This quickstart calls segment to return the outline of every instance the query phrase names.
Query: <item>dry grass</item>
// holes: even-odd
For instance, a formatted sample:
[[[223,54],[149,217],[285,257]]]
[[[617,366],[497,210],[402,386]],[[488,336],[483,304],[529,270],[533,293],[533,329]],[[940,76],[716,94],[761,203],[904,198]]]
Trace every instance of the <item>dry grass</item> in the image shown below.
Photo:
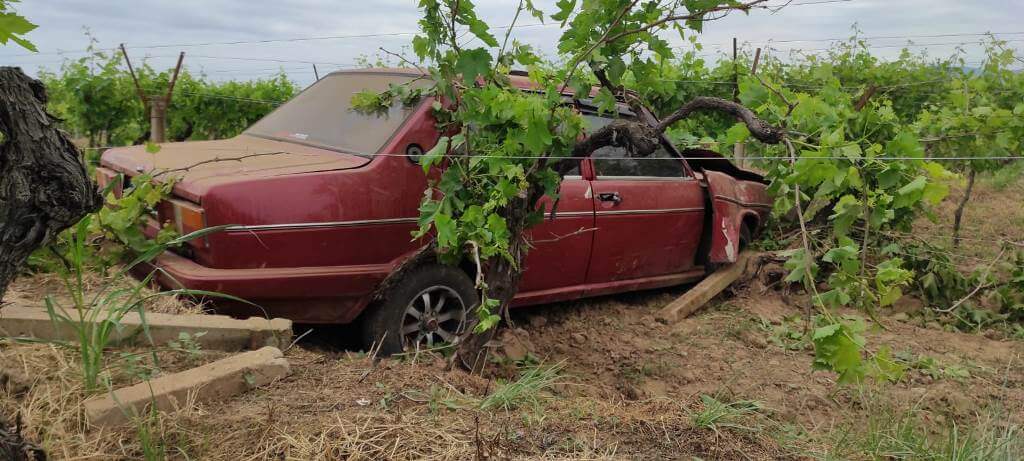
[[[53,459],[136,459],[142,451],[132,429],[114,432],[90,430],[83,411],[83,402],[91,396],[84,389],[78,362],[72,350],[61,345],[41,343],[29,344],[0,340],[0,372],[6,385],[0,387],[0,414],[7,416],[19,415],[24,423],[26,437],[42,445]],[[218,352],[205,352],[198,359],[181,353],[164,351],[156,354],[161,373],[170,373],[221,358],[226,354]],[[112,387],[119,387],[140,382],[139,378],[128,374],[117,366],[119,355],[112,353],[107,360],[114,365],[108,370]],[[186,404],[174,418],[188,416],[194,407]],[[146,365],[154,366],[150,353],[145,353]],[[141,353],[147,351],[123,351]]]
[[[986,264],[999,253],[999,244],[993,241],[1001,239],[1024,243],[1024,176],[1002,178],[989,175],[980,175],[977,180],[963,217],[961,235],[964,239],[955,254],[959,257],[957,262],[968,268]],[[959,180],[950,182],[950,195],[934,209],[938,219],[935,223],[923,217],[914,222],[914,234],[932,244],[948,249],[952,248],[953,215],[965,191],[965,181]]]
[[[48,296],[52,296],[62,305],[69,306],[73,304],[59,275],[48,273],[36,273],[19,276],[9,287],[4,299],[4,304],[9,304],[32,307],[44,308],[44,299]],[[174,314],[194,314],[203,312],[203,306],[180,298],[167,296],[149,297],[144,306],[147,312]],[[86,292],[91,293],[100,292],[107,284],[113,289],[133,287],[136,281],[128,278],[117,280],[92,272],[83,272],[83,282]],[[143,289],[143,297],[153,293],[153,289]],[[117,273],[116,267],[110,273]]]

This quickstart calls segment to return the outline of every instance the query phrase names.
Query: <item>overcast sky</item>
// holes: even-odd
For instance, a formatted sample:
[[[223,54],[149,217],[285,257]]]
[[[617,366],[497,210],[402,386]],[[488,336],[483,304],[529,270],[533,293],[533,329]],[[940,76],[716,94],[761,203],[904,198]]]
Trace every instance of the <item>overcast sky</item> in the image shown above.
[[[112,48],[126,42],[133,59],[146,59],[154,67],[172,67],[179,51],[186,51],[186,64],[192,71],[205,71],[212,79],[249,78],[270,75],[282,69],[303,86],[313,81],[312,65],[297,61],[316,61],[321,72],[352,64],[360,55],[373,55],[379,46],[398,51],[408,44],[418,18],[415,0],[24,0],[15,7],[40,27],[29,35],[41,53],[31,56],[19,48],[0,47],[0,65],[18,65],[33,73],[38,67],[58,68],[63,58],[80,56],[87,43],[83,28],[88,28],[102,47]],[[701,39],[708,53],[730,48],[732,36],[758,47],[773,39],[775,49],[818,49],[829,46],[827,41],[788,42],[792,40],[813,40],[848,37],[855,23],[866,37],[912,36],[994,32],[1018,49],[1024,42],[1024,0],[853,0],[832,3],[796,5],[822,0],[794,0],[794,4],[774,14],[761,10],[748,15],[736,14],[707,25]],[[972,64],[982,57],[981,46],[957,44],[980,39],[976,36],[915,37],[913,51],[927,50],[932,56],[948,56],[961,46]],[[494,27],[510,23],[517,0],[477,0],[479,14]],[[556,25],[517,28],[513,37],[551,52],[559,34]],[[224,45],[184,46],[212,42],[271,40],[370,34],[396,34],[388,36],[338,38],[318,40]],[[879,57],[895,57],[908,38],[871,40]],[[549,14],[554,11],[554,0],[535,1]],[[538,21],[530,17],[519,24],[533,24]],[[161,48],[143,48],[155,45],[175,45]]]

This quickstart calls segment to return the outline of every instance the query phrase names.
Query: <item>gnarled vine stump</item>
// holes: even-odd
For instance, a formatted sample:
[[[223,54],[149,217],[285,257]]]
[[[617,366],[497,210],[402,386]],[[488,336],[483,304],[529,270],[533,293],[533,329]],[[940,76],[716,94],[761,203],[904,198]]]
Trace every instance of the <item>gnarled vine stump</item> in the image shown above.
[[[57,119],[45,112],[46,94],[42,83],[25,75],[18,67],[0,67],[0,301],[8,286],[32,252],[48,242],[57,234],[75,223],[88,213],[98,209],[103,204],[97,187],[91,180],[77,150],[65,133],[57,128]]]
[[[25,440],[21,434],[19,423],[11,424],[0,415],[0,459],[12,461],[45,461],[47,457],[46,453],[40,447]]]

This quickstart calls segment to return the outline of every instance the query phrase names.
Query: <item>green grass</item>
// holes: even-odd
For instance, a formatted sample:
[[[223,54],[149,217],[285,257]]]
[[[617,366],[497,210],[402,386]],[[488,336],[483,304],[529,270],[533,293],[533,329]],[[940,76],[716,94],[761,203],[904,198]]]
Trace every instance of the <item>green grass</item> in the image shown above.
[[[513,381],[499,382],[494,391],[481,398],[467,395],[451,387],[431,386],[427,392],[417,391],[406,391],[401,394],[412,401],[426,403],[432,414],[436,414],[442,408],[450,410],[475,409],[486,411],[501,410],[510,411],[525,407],[538,408],[546,398],[544,392],[552,387],[561,377],[562,364],[548,366],[538,365],[521,367],[519,377]]]
[[[1005,423],[1005,419],[994,416],[980,417],[970,425],[950,420],[944,424],[925,424],[924,411],[909,410],[900,412],[884,411],[872,414],[861,429],[854,425],[847,426],[833,434],[830,452],[817,456],[823,459],[889,459],[912,460],[1000,461],[1019,460],[1024,452],[1024,433],[1020,426]]]
[[[1019,160],[1008,164],[994,172],[988,180],[995,189],[1001,191],[1012,185],[1016,184],[1024,178],[1024,161]]]
[[[502,409],[506,411],[510,411],[523,406],[538,406],[543,399],[541,392],[551,388],[559,378],[562,366],[558,364],[551,366],[537,366],[524,368],[516,380],[500,384],[493,393],[480,400],[478,407],[482,410]]]
[[[121,335],[124,328],[121,321],[131,312],[138,313],[141,325],[141,333],[154,348],[145,317],[145,303],[154,298],[165,296],[187,295],[212,296],[247,302],[224,294],[197,290],[179,289],[146,294],[142,291],[149,285],[155,272],[125,288],[116,288],[112,281],[129,279],[129,273],[134,267],[150,261],[167,249],[221,230],[224,226],[203,229],[152,247],[139,255],[116,274],[103,286],[91,293],[86,285],[84,274],[90,268],[89,259],[95,251],[90,228],[95,215],[88,215],[66,233],[68,249],[66,256],[61,257],[63,266],[59,272],[71,305],[65,307],[53,296],[46,296],[45,301],[47,313],[55,326],[73,331],[74,340],[69,344],[78,351],[84,386],[87,392],[95,392],[103,388],[104,373],[107,367],[105,354],[109,346]]]
[[[755,413],[761,410],[763,406],[760,402],[751,400],[740,400],[726,403],[707,395],[701,395],[702,409],[691,416],[691,422],[694,427],[701,429],[710,429],[716,431],[723,427],[747,429],[737,422],[742,417]]]

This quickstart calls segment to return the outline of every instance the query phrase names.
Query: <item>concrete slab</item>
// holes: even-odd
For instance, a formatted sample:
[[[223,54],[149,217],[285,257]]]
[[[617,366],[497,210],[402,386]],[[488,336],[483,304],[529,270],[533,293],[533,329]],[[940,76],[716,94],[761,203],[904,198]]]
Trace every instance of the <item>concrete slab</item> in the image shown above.
[[[212,350],[236,351],[256,349],[264,346],[287,347],[292,339],[292,321],[285,319],[274,319],[252,318],[242,320],[220,315],[193,314],[181,315],[146,313],[145,320],[154,344],[162,346],[173,340],[178,340],[180,333],[184,332],[194,336],[202,331],[206,333],[194,339],[202,348]],[[0,309],[0,336],[19,337],[30,337],[48,340],[76,340],[75,334],[69,325],[53,322],[44,309],[8,305]],[[143,322],[137,312],[125,314],[121,321],[122,328],[111,336],[113,345],[149,344],[143,333]],[[66,315],[77,319],[77,311],[69,310]],[[101,313],[98,320],[102,321],[105,314]]]
[[[667,324],[671,324],[679,321],[687,317],[700,308],[735,281],[746,272],[749,262],[753,259],[750,252],[744,251],[737,258],[736,262],[720,269],[708,276],[681,296],[664,307],[656,316],[657,321]]]
[[[119,426],[131,422],[133,417],[145,414],[153,404],[159,411],[169,411],[184,407],[189,402],[205,402],[222,400],[287,376],[290,372],[290,367],[281,350],[273,347],[265,347],[258,350],[243,353],[182,372],[162,376],[153,380],[115,390],[105,395],[92,398],[84,403],[87,420],[95,426]]]

